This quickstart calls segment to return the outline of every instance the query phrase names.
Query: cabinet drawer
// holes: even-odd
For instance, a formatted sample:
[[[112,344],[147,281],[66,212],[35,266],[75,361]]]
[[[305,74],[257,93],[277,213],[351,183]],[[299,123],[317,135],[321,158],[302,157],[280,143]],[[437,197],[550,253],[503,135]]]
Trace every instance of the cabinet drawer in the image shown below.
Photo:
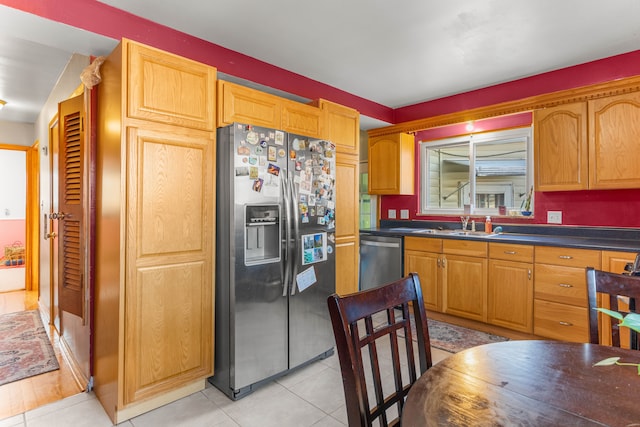
[[[588,304],[585,272],[584,268],[567,267],[539,264],[535,264],[535,298],[558,302],[587,308]]]
[[[442,249],[442,239],[434,238],[408,237],[404,237],[404,250],[413,250],[427,252],[435,252],[440,253]]]
[[[546,301],[536,299],[534,303],[534,334],[545,337],[561,340],[577,342],[589,342],[588,314],[588,309],[583,307],[579,307]]]
[[[534,246],[499,243],[489,243],[489,258],[525,262],[533,262]]]
[[[600,268],[601,251],[578,249],[571,248],[553,247],[535,246],[535,262],[538,263],[558,265],[583,268],[589,266],[598,269]]]
[[[488,245],[486,242],[482,242],[467,240],[455,240],[447,239],[442,242],[444,253],[460,255],[464,255],[482,257],[487,257]]]

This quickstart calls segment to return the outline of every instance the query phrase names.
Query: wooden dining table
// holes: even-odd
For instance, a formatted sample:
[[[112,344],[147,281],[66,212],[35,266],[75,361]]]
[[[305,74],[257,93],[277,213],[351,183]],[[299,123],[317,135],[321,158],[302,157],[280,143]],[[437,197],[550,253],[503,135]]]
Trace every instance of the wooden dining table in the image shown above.
[[[611,357],[621,357],[620,362],[640,363],[640,351],[598,345],[551,341],[524,340],[493,343],[470,348],[448,357],[425,372],[411,388],[403,409],[402,427],[452,426],[640,426],[640,378],[637,366],[593,366],[598,362]]]

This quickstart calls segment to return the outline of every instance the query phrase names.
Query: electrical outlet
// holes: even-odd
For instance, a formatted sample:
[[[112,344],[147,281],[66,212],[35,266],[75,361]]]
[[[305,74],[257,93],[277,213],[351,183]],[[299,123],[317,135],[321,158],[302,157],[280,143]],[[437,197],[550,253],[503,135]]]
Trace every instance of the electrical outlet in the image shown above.
[[[396,210],[394,209],[389,209],[388,212],[388,219],[396,219]]]
[[[547,214],[547,223],[560,224],[562,224],[562,211],[548,211]]]
[[[409,219],[409,210],[407,209],[402,209],[400,212],[400,218],[403,219]]]

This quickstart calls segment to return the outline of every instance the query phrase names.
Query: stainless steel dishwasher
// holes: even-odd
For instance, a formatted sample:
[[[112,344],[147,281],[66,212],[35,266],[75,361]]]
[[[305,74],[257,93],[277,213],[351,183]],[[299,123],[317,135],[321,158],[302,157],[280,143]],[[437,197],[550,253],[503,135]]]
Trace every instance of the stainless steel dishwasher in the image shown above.
[[[380,236],[364,233],[360,233],[360,265],[359,278],[360,276],[359,290],[364,290],[373,288],[392,281],[397,280],[403,277],[403,237],[396,237]]]

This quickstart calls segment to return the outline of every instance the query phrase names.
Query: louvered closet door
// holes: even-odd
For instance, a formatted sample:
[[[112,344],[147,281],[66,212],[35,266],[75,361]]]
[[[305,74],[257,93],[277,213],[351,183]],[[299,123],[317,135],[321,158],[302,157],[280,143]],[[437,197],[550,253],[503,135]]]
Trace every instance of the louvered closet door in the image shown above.
[[[63,216],[59,220],[58,230],[60,234],[58,241],[59,255],[58,278],[59,308],[83,318],[84,282],[84,234],[83,225],[84,187],[84,107],[83,102],[84,94],[59,103],[60,132],[59,163],[59,211]]]

